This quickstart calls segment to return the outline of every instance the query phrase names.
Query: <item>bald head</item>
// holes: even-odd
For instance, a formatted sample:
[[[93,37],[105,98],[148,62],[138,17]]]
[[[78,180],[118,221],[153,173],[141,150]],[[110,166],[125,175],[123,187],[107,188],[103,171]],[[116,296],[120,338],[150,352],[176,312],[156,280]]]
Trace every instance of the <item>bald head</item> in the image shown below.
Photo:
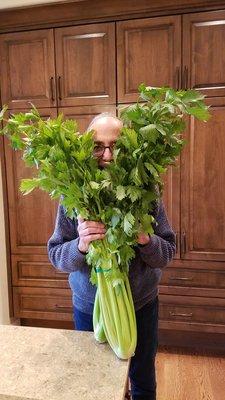
[[[97,145],[101,145],[106,147],[104,153],[99,159],[99,165],[103,167],[107,165],[113,159],[113,155],[110,149],[115,143],[118,137],[123,126],[122,122],[117,118],[113,116],[109,115],[100,114],[99,116],[95,117],[93,121],[89,124],[88,130],[94,130],[94,140]]]

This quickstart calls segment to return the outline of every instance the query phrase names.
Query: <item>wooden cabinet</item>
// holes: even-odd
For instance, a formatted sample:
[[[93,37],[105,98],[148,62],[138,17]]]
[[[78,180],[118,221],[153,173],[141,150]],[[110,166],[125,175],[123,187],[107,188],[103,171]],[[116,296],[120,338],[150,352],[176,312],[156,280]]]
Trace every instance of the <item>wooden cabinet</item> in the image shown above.
[[[1,68],[2,84],[1,95],[3,104],[7,104],[10,109],[28,108],[31,101],[37,108],[46,107],[52,107],[57,105],[62,107],[79,105],[116,104],[116,92],[115,35],[115,23],[105,23],[71,27],[24,32],[1,35],[0,40]]]
[[[72,303],[71,290],[69,289],[38,288],[22,287],[14,287],[13,291],[14,301],[14,308],[15,316],[20,318],[49,320],[72,321],[72,310],[73,312]]]
[[[169,85],[167,86],[178,88],[180,84],[181,45],[181,16],[168,16],[162,17],[117,22],[117,54],[118,62],[117,66],[118,86],[118,102],[132,102],[137,100],[137,88],[142,81],[148,86],[158,86]]]
[[[225,10],[221,10],[219,11],[189,14],[183,16],[183,43],[185,44],[183,47],[183,61],[185,77],[185,87],[191,87],[199,90],[210,98],[221,97],[225,97],[225,71],[224,67],[225,57],[225,43],[224,39],[225,35]]]
[[[107,23],[105,24],[98,24],[55,29],[56,51],[56,62],[58,86],[58,96],[59,106],[93,105],[94,104],[112,104],[116,103],[116,87],[115,74],[116,70],[115,59],[115,23]]]
[[[186,133],[188,143],[183,152],[181,158],[181,212],[182,218],[181,223],[182,247],[182,258],[189,260],[206,260],[225,261],[225,164],[224,151],[225,147],[224,128],[224,109],[225,103],[224,98],[220,98],[216,105],[211,107],[212,118],[205,124],[202,122],[190,120],[189,128]],[[210,98],[207,102],[211,104],[215,101]]]
[[[46,247],[46,242],[51,235],[54,227],[57,205],[56,201],[51,201],[48,194],[38,189],[34,190],[29,196],[24,196],[19,189],[21,179],[30,178],[35,175],[35,169],[26,166],[21,158],[22,152],[13,150],[9,144],[8,139],[4,137],[4,148],[6,159],[6,167],[8,194],[10,233],[11,254],[47,254]],[[53,108],[49,109],[38,109],[43,118],[52,117],[56,117],[56,109]]]
[[[53,28],[46,30],[41,30],[0,35],[1,72],[1,98],[3,104],[7,104],[10,109],[28,108],[30,106],[29,102],[34,103],[38,108],[45,107],[51,107],[56,106],[55,77]]]

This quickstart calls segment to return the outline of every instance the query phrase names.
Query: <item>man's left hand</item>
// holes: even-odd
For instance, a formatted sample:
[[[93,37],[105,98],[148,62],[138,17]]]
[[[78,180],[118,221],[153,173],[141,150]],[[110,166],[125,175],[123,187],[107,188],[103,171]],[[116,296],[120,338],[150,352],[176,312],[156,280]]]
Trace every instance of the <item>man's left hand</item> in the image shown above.
[[[137,239],[137,243],[140,244],[144,245],[149,243],[150,242],[150,238],[148,234],[143,233],[139,233]]]

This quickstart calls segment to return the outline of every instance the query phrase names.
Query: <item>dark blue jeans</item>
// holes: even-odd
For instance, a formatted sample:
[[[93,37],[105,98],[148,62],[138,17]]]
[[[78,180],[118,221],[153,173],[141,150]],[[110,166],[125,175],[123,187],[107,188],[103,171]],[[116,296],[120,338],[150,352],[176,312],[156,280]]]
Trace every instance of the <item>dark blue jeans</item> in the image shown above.
[[[158,344],[158,297],[153,302],[149,303],[136,312],[137,330],[137,345],[135,354],[131,359],[129,374],[131,385],[132,400],[156,400],[156,383],[155,364],[155,360]],[[92,315],[86,314],[81,312],[74,307],[74,315],[75,329],[85,331],[93,331]]]

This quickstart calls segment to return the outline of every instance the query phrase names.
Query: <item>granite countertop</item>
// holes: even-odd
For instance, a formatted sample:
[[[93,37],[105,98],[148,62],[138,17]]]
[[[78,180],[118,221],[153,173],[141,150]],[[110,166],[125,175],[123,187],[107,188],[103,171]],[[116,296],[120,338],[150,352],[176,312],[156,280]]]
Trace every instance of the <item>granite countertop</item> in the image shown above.
[[[119,360],[107,344],[101,344],[97,343],[92,332],[72,331],[68,330],[4,325],[0,325],[0,400],[67,400],[124,400],[125,388],[129,366],[129,360]]]

